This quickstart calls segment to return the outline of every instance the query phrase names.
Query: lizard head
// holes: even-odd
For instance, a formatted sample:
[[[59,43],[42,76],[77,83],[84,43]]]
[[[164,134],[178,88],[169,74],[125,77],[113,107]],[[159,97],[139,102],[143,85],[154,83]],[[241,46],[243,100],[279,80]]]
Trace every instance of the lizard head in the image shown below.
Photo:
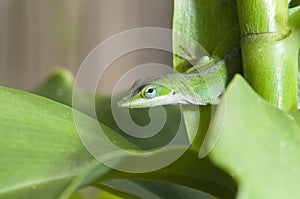
[[[135,82],[135,83],[129,91],[129,94],[117,102],[118,107],[133,108],[143,108],[155,106],[159,106],[168,104],[172,104],[176,103],[176,95],[175,97],[176,92],[168,87],[167,85],[162,82],[160,78],[158,78],[154,80],[150,78],[151,79],[147,78],[145,79],[139,80]]]

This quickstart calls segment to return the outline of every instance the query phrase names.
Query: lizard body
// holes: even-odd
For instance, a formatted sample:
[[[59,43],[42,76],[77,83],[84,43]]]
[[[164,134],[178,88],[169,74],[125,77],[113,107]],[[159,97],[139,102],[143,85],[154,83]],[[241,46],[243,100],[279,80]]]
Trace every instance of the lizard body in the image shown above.
[[[163,76],[151,77],[136,81],[130,90],[128,95],[122,98],[118,103],[118,107],[135,108],[141,108],[171,104],[192,104],[197,105],[218,104],[220,95],[224,92],[227,81],[227,69],[223,60],[216,62],[204,55],[204,59],[200,60],[197,65],[188,70],[186,73],[171,73]]]

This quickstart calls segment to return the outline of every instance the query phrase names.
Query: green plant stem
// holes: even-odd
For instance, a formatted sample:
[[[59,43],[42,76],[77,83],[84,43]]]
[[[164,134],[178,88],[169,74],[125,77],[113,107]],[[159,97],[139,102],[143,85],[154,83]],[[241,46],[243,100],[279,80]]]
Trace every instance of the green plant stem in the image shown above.
[[[241,33],[243,35],[262,33],[275,33],[281,35],[285,35],[288,29],[287,27],[288,15],[288,0],[237,0],[237,4]]]
[[[298,91],[298,78],[297,80],[298,66],[297,60],[298,54],[298,45],[297,38],[293,36],[293,32],[289,29],[287,24],[288,20],[288,4],[287,0],[237,0],[238,12],[240,24],[241,36],[241,46],[243,63],[244,75],[252,87],[265,99],[272,104],[284,110],[288,110],[297,109],[298,99],[297,93]]]

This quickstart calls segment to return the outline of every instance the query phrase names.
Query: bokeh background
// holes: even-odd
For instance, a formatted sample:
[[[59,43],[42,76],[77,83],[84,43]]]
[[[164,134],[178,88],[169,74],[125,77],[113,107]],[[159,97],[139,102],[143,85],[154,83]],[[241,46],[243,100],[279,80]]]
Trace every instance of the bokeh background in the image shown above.
[[[173,4],[172,0],[77,0],[0,0],[0,85],[26,90],[30,90],[38,86],[54,68],[61,67],[67,68],[75,74],[81,63],[88,54],[97,44],[115,34],[132,28],[152,26],[157,27],[171,28],[172,24]],[[119,74],[137,65],[145,63],[154,62],[172,66],[172,56],[168,53],[155,50],[141,50],[121,57],[111,65],[111,71],[100,81],[99,90],[103,93],[110,93],[114,83],[117,79]]]

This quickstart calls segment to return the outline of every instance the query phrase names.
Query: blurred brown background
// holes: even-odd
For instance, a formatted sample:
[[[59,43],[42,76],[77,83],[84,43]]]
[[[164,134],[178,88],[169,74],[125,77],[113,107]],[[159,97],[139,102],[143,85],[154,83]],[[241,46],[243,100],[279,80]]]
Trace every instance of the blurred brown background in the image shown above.
[[[132,28],[149,26],[171,28],[172,24],[173,0],[113,0],[0,0],[0,85],[21,89],[30,90],[39,84],[53,68],[60,66],[69,69],[75,73],[83,60],[92,49],[102,41],[115,34]],[[157,62],[169,65],[172,63],[170,54],[149,50],[142,52],[132,53],[125,57],[121,57],[114,65],[113,69],[117,71],[123,67],[129,68],[142,63]],[[109,93],[111,88],[109,82],[111,78],[106,78],[105,83],[102,84],[101,89],[104,92]]]

